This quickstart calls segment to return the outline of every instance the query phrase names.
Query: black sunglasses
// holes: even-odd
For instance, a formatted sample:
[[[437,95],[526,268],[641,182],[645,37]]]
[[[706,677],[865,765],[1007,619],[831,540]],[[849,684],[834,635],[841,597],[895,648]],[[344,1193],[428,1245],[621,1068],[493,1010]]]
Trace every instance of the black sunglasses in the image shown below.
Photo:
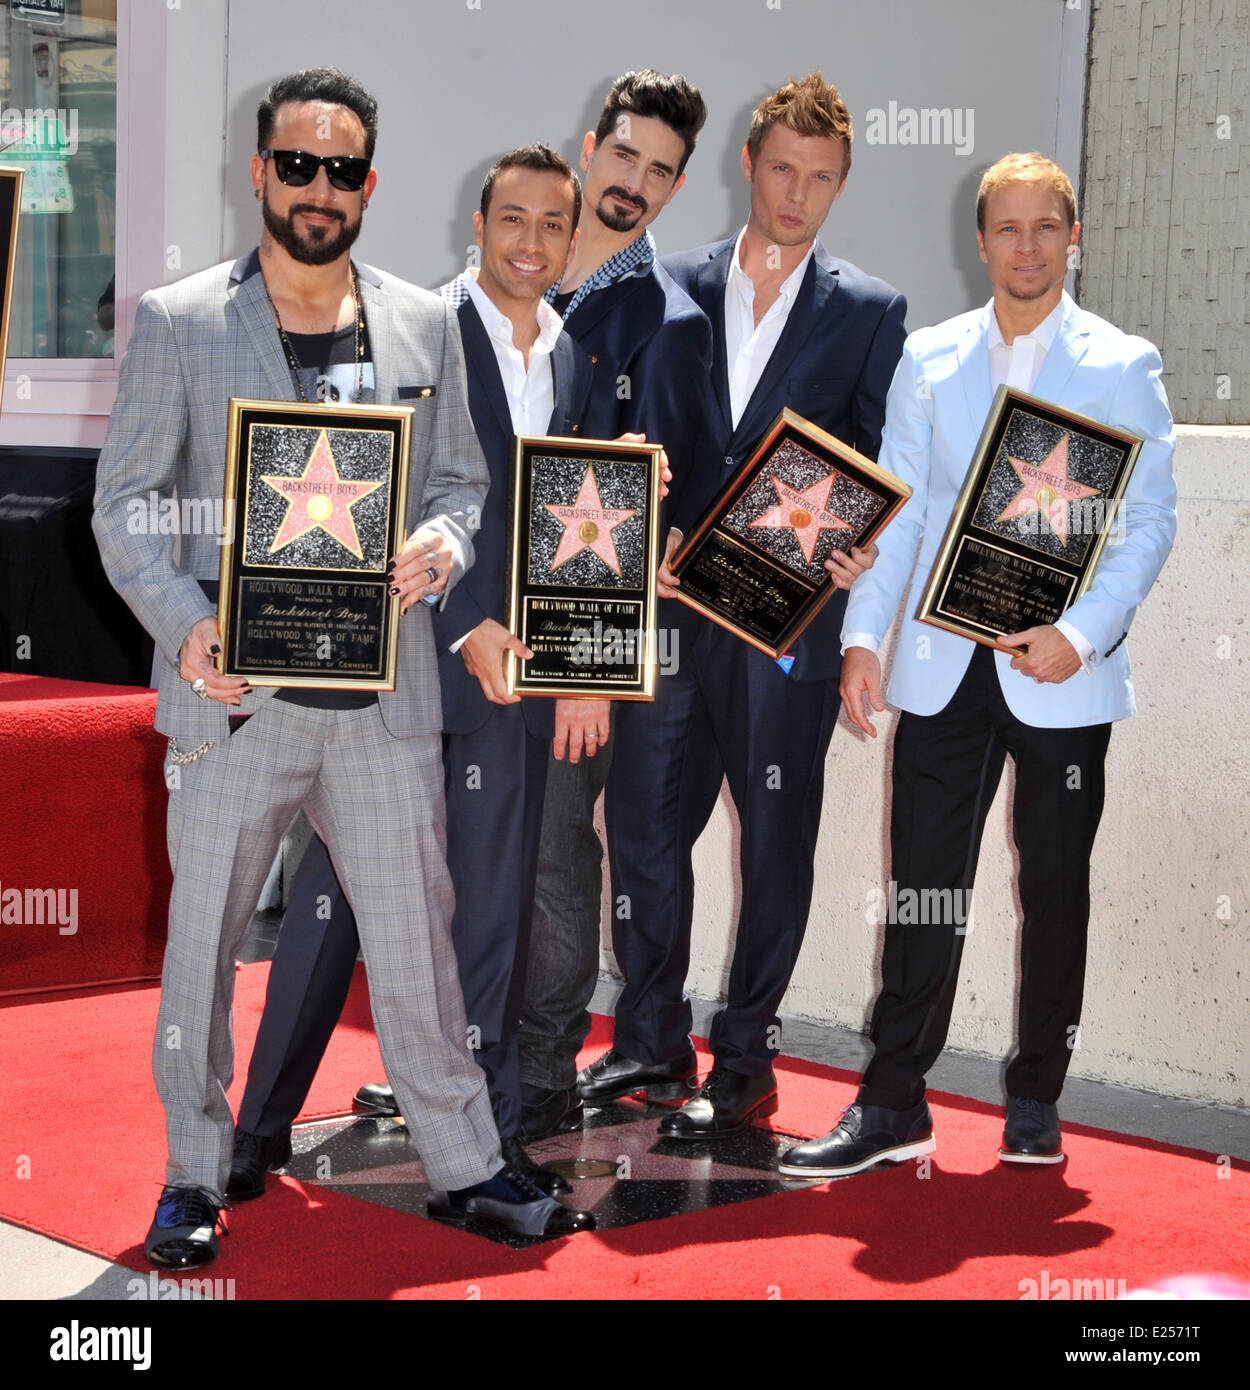
[[[318,156],[297,150],[264,149],[259,152],[262,159],[273,158],[276,175],[285,186],[303,187],[313,182],[319,169],[324,166],[331,186],[344,191],[360,191],[372,165],[368,158],[345,156]]]

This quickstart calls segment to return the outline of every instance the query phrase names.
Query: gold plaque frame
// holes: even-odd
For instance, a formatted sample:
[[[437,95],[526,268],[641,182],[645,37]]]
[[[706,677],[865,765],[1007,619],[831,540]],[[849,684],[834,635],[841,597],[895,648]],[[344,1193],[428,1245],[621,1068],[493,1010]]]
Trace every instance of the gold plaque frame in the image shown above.
[[[916,613],[917,619],[1015,655],[1019,650],[1002,646],[999,637],[1053,622],[1089,589],[1105,546],[1112,542],[1125,491],[1144,439],[1005,385],[997,391]]]
[[[785,654],[837,590],[823,564],[834,549],[867,548],[908,500],[912,490],[887,470],[787,407],[678,547],[670,567],[682,583],[675,593],[681,601],[775,659]],[[811,528],[814,510],[824,510],[826,503],[803,503],[796,483],[811,478],[807,491],[823,488],[828,507],[835,506],[835,487],[846,511],[855,513],[851,523],[838,516],[839,528],[795,529],[794,519],[801,516]],[[786,525],[766,526],[777,535],[749,534],[774,511],[786,511],[783,488],[794,494]],[[804,531],[813,548],[809,555],[804,545]],[[754,511],[760,514],[743,525],[743,518]]]
[[[224,496],[228,522],[221,556],[219,622],[223,648],[217,664],[224,675],[246,677],[252,685],[389,691],[395,688],[400,607],[387,591],[386,564],[402,548],[406,522],[412,407],[284,402],[231,398]]]
[[[508,693],[574,698],[653,699],[656,669],[656,572],[658,568],[661,446],[563,437],[515,436],[510,470],[507,610],[510,630],[535,653],[531,662],[507,653],[506,677]]]

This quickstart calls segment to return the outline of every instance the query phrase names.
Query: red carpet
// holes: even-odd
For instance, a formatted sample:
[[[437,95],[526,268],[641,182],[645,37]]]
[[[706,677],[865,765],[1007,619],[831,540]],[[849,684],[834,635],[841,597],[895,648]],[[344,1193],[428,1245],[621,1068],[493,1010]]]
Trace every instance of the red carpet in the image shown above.
[[[978,1102],[933,1096],[938,1147],[927,1179],[913,1163],[830,1184],[519,1251],[346,1196],[281,1180],[262,1200],[237,1207],[211,1276],[234,1279],[238,1299],[303,1298],[829,1298],[1020,1299],[1032,1280],[1054,1294],[1061,1280],[1102,1280],[1110,1292],[1179,1273],[1212,1270],[1250,1279],[1250,1164],[1219,1165],[1211,1155],[1071,1126],[1065,1128],[1068,1163],[1059,1168],[1009,1169],[995,1162],[1002,1114]],[[159,992],[149,987],[9,1002],[0,1007],[0,1151],[0,1215],[146,1272],[141,1246],[163,1173],[163,1123],[147,1063]],[[360,977],[310,1098],[308,1115],[342,1112],[357,1084],[382,1075]],[[852,1077],[812,1064],[783,1060],[777,1129],[804,1134],[823,1133],[850,1096]],[[258,1019],[268,967],[240,970],[236,1014],[240,1058],[248,1056]],[[603,1050],[611,1025],[598,1018],[587,1055]]]
[[[157,695],[147,689],[0,673],[0,995],[160,977],[171,879],[165,843],[166,789],[161,775],[166,740],[151,727]]]

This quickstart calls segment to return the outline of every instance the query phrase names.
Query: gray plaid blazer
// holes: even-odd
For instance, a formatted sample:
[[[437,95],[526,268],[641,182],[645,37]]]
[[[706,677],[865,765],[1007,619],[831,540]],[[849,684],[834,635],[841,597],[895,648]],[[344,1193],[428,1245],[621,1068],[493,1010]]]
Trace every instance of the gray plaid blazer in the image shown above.
[[[219,514],[225,473],[229,398],[296,400],[296,393],[255,252],[146,293],[140,301],[98,467],[93,528],[109,579],[156,642],[157,729],[186,745],[227,737],[227,706],[197,697],[178,673],[178,649],[193,624],[215,612],[196,581],[218,579],[221,551],[213,526],[198,525],[182,536],[161,533],[150,521],[176,488],[181,515]],[[364,265],[356,265],[373,358],[376,402],[413,404],[407,525],[410,536],[421,525],[439,530],[449,542],[455,560],[448,590],[473,562],[472,530],[490,481],[469,413],[464,360],[456,315],[438,296]],[[378,695],[385,727],[397,738],[436,732],[442,727],[439,686],[429,609],[418,603],[401,620],[396,691]],[[273,687],[254,690],[234,712],[252,712],[275,692]],[[437,390],[423,399],[416,392],[429,385]]]

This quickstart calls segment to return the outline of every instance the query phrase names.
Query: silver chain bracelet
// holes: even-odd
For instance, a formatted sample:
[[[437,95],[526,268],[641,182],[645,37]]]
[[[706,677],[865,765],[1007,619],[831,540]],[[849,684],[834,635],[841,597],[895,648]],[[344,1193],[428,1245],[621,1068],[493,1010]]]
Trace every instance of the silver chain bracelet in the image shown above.
[[[168,751],[171,762],[180,766],[192,763],[200,758],[214,747],[214,741],[205,741],[189,752],[183,752],[179,750],[176,738],[172,737],[168,741]]]

